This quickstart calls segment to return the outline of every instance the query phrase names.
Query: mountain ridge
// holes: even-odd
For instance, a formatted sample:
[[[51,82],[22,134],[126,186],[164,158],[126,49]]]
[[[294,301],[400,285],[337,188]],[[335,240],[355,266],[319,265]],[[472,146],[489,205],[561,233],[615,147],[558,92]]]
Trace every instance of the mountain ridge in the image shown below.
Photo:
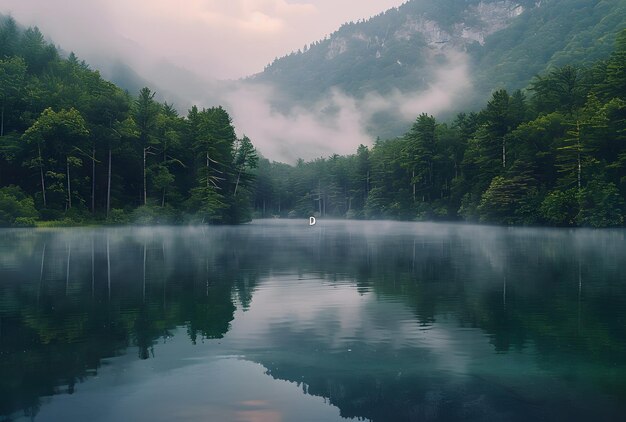
[[[367,20],[346,23],[329,36],[272,62],[261,72],[249,77],[249,81],[269,84],[278,88],[283,96],[273,104],[284,111],[295,104],[313,104],[335,88],[359,100],[372,92],[386,96],[395,90],[418,93],[427,89],[441,66],[446,63],[445,52],[462,51],[468,54],[472,82],[476,92],[459,104],[459,108],[480,107],[492,90],[497,88],[516,89],[525,87],[534,76],[552,67],[567,64],[584,64],[608,57],[618,31],[626,25],[626,3],[622,0],[542,0],[538,1],[484,0],[453,1],[411,0],[398,7],[390,9]]]

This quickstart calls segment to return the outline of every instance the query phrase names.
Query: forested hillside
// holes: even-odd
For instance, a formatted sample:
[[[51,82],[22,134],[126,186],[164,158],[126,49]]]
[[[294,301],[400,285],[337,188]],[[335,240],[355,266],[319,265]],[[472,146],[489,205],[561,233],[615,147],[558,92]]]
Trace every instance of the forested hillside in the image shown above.
[[[265,215],[297,216],[316,215],[356,218],[417,219],[459,219],[505,224],[538,224],[603,227],[624,225],[626,191],[626,30],[622,30],[610,59],[585,67],[568,65],[555,68],[532,81],[526,90],[509,93],[503,89],[494,92],[485,108],[476,113],[461,113],[451,123],[439,122],[431,115],[421,113],[408,133],[401,138],[379,141],[371,148],[362,146],[351,156],[335,156],[306,163],[300,161],[295,167],[260,160],[255,204],[265,210]]]
[[[454,49],[463,50],[474,44],[481,44],[485,37],[509,25],[525,7],[533,7],[534,1],[493,1],[470,0],[462,2],[451,0],[412,0],[397,8],[393,8],[365,21],[347,23],[328,37],[274,61],[260,74],[253,76],[253,81],[270,82],[294,100],[309,102],[317,100],[334,87],[358,98],[373,91],[386,95],[394,88],[405,92],[418,90],[425,87],[430,83],[442,59],[442,53]]]
[[[618,31],[626,26],[626,3],[622,0],[413,0],[365,21],[347,23],[330,36],[274,61],[261,73],[252,77],[253,81],[270,83],[284,94],[277,106],[285,108],[314,102],[325,97],[333,87],[359,99],[372,92],[385,95],[395,90],[416,96],[435,81],[437,72],[449,62],[450,52],[466,52],[469,58],[469,75],[475,93],[464,92],[464,103],[457,104],[456,113],[467,108],[479,109],[492,90],[501,88],[511,90],[524,88],[534,76],[552,68],[568,64],[585,65],[607,58],[611,51]],[[396,115],[387,115],[376,119],[370,131],[375,136],[399,136],[408,125]]]
[[[180,116],[171,104],[160,104],[154,100],[154,92],[147,88],[131,95],[103,79],[73,54],[64,59],[54,46],[48,43],[37,28],[21,29],[11,17],[0,20],[0,226],[32,225],[37,220],[62,220],[69,224],[92,221],[127,222],[174,222],[189,221],[235,223],[250,220],[251,169],[256,165],[257,154],[248,138],[237,139],[229,114],[222,107],[200,110],[194,106],[186,116]]]
[[[535,2],[535,7],[529,8],[512,21],[509,26],[486,38],[482,46],[474,45],[470,51],[475,60],[474,70],[481,93],[496,88],[516,89],[525,87],[533,77],[549,69],[570,64],[581,66],[591,65],[598,60],[606,59],[613,49],[616,37],[620,30],[626,27],[626,2],[622,0],[545,0]]]

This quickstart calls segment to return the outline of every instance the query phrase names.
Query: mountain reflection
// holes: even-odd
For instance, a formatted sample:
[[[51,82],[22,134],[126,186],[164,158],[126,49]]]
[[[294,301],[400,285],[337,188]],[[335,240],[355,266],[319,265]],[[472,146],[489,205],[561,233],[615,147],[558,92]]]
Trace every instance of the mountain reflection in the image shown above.
[[[262,365],[271,377],[298,383],[305,394],[322,397],[340,410],[341,416],[379,420],[523,420],[541,418],[582,420],[593,416],[610,419],[624,410],[626,395],[626,277],[623,270],[624,231],[572,231],[496,228],[438,224],[321,222],[315,229],[298,222],[259,222],[245,227],[175,228],[134,228],[2,231],[0,252],[0,413],[6,420],[40,413],[43,397],[79,391],[81,382],[89,381],[113,357],[137,352],[137,359],[160,359],[160,343],[186,331],[190,347],[208,347],[203,353],[233,356]],[[237,418],[259,416],[279,420],[277,410],[261,400],[241,402]],[[591,399],[594,405],[581,405],[581,398]]]

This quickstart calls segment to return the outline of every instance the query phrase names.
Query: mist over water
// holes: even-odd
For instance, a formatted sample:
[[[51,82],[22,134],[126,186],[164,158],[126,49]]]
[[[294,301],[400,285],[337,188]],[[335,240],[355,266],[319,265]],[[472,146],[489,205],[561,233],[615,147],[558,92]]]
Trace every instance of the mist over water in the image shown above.
[[[625,411],[626,385],[626,295],[624,231],[525,229],[421,223],[321,221],[313,228],[304,221],[271,220],[238,227],[184,227],[34,230],[3,230],[0,243],[0,414],[17,420],[34,415],[36,420],[165,420],[180,419],[243,420],[339,420],[343,417],[380,421],[443,420],[613,420]]]

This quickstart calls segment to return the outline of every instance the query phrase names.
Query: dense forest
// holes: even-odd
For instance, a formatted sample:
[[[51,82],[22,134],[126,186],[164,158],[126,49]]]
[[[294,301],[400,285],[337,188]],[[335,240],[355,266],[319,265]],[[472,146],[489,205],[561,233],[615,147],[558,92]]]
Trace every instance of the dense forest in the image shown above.
[[[626,181],[626,30],[621,31],[611,57],[582,68],[565,64],[535,78],[524,91],[496,90],[480,112],[461,113],[452,122],[439,122],[427,113],[419,116],[408,133],[396,139],[377,140],[373,147],[360,146],[354,155],[323,158],[293,166],[259,158],[249,138],[238,138],[228,113],[222,108],[192,109],[182,117],[171,104],[156,102],[152,91],[145,87],[135,97],[106,81],[72,53],[66,59],[36,28],[22,29],[9,17],[0,24],[0,226],[30,226],[53,220],[68,225],[88,222],[129,223],[242,223],[254,217],[306,217],[310,215],[343,218],[425,220],[461,220],[508,224],[538,224],[604,227],[624,224]]]
[[[238,139],[230,117],[222,107],[198,110],[195,106],[185,116],[179,116],[173,105],[154,101],[155,93],[145,87],[135,97],[106,81],[72,53],[65,59],[60,51],[48,42],[37,28],[21,29],[12,18],[4,18],[0,25],[0,226],[31,226],[38,220],[58,220],[70,224],[92,221],[159,223],[182,221],[236,223],[251,220],[250,197],[253,179],[250,170],[256,166],[257,155],[248,137]]]
[[[562,66],[535,78],[526,90],[510,93],[503,89],[494,91],[485,108],[477,112],[459,114],[451,123],[439,122],[429,114],[420,114],[408,133],[396,139],[378,140],[372,148],[362,146],[351,156],[336,156],[307,163],[301,161],[294,167],[261,159],[259,163],[255,205],[263,209],[263,215],[302,216],[309,214],[353,218],[416,219],[458,219],[504,224],[538,224],[603,227],[623,225],[626,188],[626,29],[618,37],[615,50],[608,60],[600,61],[589,67]]]

